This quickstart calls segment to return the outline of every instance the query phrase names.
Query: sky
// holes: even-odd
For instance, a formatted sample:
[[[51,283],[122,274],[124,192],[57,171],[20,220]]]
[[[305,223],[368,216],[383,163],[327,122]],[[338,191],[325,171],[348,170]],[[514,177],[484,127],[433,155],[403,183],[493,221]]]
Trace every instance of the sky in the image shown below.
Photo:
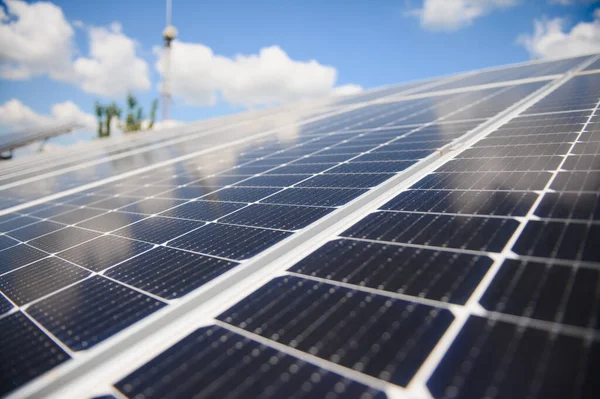
[[[170,77],[173,99],[169,122],[157,121],[161,126],[225,115],[245,110],[335,94],[350,94],[374,87],[541,58],[552,58],[600,51],[600,0],[384,0],[222,1],[173,0],[172,23],[178,30],[178,38],[173,42]],[[127,92],[135,94],[147,111],[152,100],[159,97],[164,63],[161,34],[165,24],[165,0],[90,1],[72,0],[38,1],[0,0],[0,132],[16,131],[38,126],[75,121],[94,129],[94,101],[124,103]],[[62,143],[71,144],[74,139],[65,139]]]

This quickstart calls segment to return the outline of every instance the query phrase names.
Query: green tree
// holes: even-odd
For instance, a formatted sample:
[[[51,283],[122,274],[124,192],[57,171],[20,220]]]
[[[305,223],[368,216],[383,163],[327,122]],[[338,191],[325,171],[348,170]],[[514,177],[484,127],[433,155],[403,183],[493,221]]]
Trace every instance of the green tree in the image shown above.
[[[106,137],[110,136],[111,130],[111,124],[113,117],[118,120],[117,124],[126,133],[144,130],[149,130],[153,128],[156,116],[158,101],[155,99],[152,103],[147,127],[143,129],[144,114],[143,109],[139,104],[137,98],[129,93],[126,100],[127,104],[127,113],[124,124],[120,123],[121,115],[121,109],[113,102],[107,106],[100,104],[97,100],[95,103],[95,110],[98,121],[98,137]]]
[[[121,113],[121,109],[113,102],[106,106],[104,106],[97,101],[95,103],[95,111],[98,121],[98,137],[109,137],[111,133],[112,120],[115,118],[120,119]]]

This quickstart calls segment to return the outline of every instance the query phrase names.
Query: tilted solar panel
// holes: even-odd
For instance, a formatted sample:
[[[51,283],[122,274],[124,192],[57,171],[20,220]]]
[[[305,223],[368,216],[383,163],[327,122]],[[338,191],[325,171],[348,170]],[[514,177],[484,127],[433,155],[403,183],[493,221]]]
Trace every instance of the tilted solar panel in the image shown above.
[[[599,58],[590,56],[504,68],[436,81],[417,96],[418,84],[339,104],[334,110],[316,109],[299,117],[267,117],[258,125],[246,124],[205,133],[192,130],[176,140],[79,167],[52,170],[52,176],[11,182],[0,188],[4,195],[0,224],[0,340],[3,344],[0,394],[23,396],[99,397],[341,397],[595,397],[599,393],[594,378],[598,363],[599,241],[600,151],[596,112],[600,101],[600,75],[577,73]],[[467,87],[491,83],[494,87]]]

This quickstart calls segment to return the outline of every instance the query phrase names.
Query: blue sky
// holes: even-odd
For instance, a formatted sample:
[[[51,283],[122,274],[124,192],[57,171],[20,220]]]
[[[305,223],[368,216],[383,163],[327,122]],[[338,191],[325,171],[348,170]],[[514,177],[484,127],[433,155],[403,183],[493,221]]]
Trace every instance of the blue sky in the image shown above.
[[[338,0],[201,2],[190,0],[173,0],[173,23],[179,31],[179,43],[172,58],[186,70],[173,71],[174,102],[170,118],[180,121],[190,121],[239,111],[244,109],[330,93],[340,86],[352,91],[457,72],[523,61],[536,57],[552,57],[600,50],[600,19],[593,17],[598,2],[582,0],[478,0],[372,1]],[[115,2],[53,1],[52,13],[38,7],[40,2],[0,1],[6,15],[0,33],[0,124],[6,129],[74,117],[90,121],[94,100],[123,102],[125,90],[132,90],[145,105],[157,96],[161,75],[156,67],[159,54],[154,48],[161,45],[161,33],[165,23],[165,0],[132,0]],[[93,45],[116,43],[114,54],[90,54]],[[64,40],[49,33],[59,25],[72,34]],[[34,18],[36,10],[46,17],[20,27],[18,22]],[[10,47],[21,38],[25,34],[25,45],[17,50]],[[38,54],[40,42],[52,50],[50,54]],[[243,60],[235,59],[240,54],[247,56]],[[55,104],[63,104],[56,110],[51,110]],[[84,60],[76,66],[78,57]]]

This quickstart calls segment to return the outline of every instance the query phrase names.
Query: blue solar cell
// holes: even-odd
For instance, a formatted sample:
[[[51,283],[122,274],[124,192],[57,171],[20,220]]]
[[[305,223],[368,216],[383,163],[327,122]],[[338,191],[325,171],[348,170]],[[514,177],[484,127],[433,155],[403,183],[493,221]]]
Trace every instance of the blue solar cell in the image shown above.
[[[8,312],[13,309],[14,306],[12,304],[9,300],[2,295],[0,295],[0,315],[1,315]]]
[[[546,263],[521,261],[510,259],[504,262],[480,301],[484,308],[493,311],[585,328],[596,329],[600,328],[600,321],[597,316],[600,300],[597,295],[600,272],[592,268],[576,267]]]
[[[71,349],[77,351],[87,349],[102,341],[151,314],[164,306],[164,303],[141,293],[99,276],[94,276],[27,307],[27,312],[43,326]]]
[[[2,274],[34,262],[48,256],[48,254],[25,244],[20,244],[4,250],[0,251],[0,274]]]
[[[56,257],[48,257],[16,270],[12,272],[0,276],[0,290],[15,303],[20,306],[24,305],[34,300],[42,297],[62,288],[81,280],[90,275],[90,272]]]
[[[289,269],[293,272],[340,282],[423,298],[455,303],[464,304],[492,264],[492,260],[488,257],[398,246],[348,240],[338,240],[327,243]]]
[[[250,258],[289,236],[291,233],[282,231],[212,223],[193,231],[170,242],[169,246],[216,256],[239,260]]]
[[[277,398],[284,397],[305,398],[327,398],[342,395],[346,398],[364,399],[371,398],[384,399],[385,394],[258,343],[219,327],[205,327],[197,330],[131,374],[115,384],[120,391],[129,397],[147,396],[150,391],[153,397],[187,398],[193,396],[202,396],[236,398]]]
[[[376,212],[368,216],[341,234],[342,236],[393,242],[483,251],[500,252],[504,247],[518,226],[518,222],[512,219],[479,217],[475,216],[457,216],[426,214],[420,214],[401,212]]]
[[[248,204],[240,203],[223,202],[209,201],[193,201],[161,213],[160,216],[164,216],[185,219],[200,221],[212,221],[231,213],[246,206]]]
[[[165,217],[150,217],[115,231],[111,234],[156,244],[161,244],[187,233],[192,230],[202,227],[206,223],[189,220],[176,219]]]
[[[0,319],[0,342],[2,342],[2,362],[0,362],[0,395],[8,394],[32,380],[68,360],[70,356],[21,313],[17,312]]]
[[[130,259],[108,270],[105,275],[132,286],[167,299],[172,299],[180,297],[199,287],[235,267],[238,263],[164,247],[158,247],[139,256]]]
[[[450,323],[454,319],[449,311],[403,301],[294,277],[282,277],[273,280],[219,316],[218,319],[246,330],[327,360],[398,385],[406,386]],[[379,350],[370,350],[375,343]]]
[[[329,206],[341,206],[363,194],[368,191],[363,189],[339,189],[317,188],[289,188],[260,201],[263,203],[298,205]]]
[[[247,207],[220,219],[219,222],[241,225],[287,230],[297,230],[305,227],[331,212],[335,208],[317,207],[297,206],[262,204],[254,204]]]
[[[152,245],[132,240],[111,236],[104,235],[84,243],[61,252],[57,255],[60,257],[92,271],[98,272],[112,266],[152,248]]]
[[[8,235],[20,241],[25,242],[34,239],[38,237],[61,229],[66,226],[63,224],[44,220],[46,221],[40,221],[12,231],[8,233]]]
[[[384,210],[393,210],[411,212],[425,212],[448,213],[480,215],[515,216],[525,216],[538,197],[536,193],[511,191],[476,191],[454,190],[408,190],[401,193],[380,208]]]
[[[471,316],[446,354],[427,384],[434,398],[458,397],[465,398],[485,397],[492,394],[497,397],[541,398],[596,397],[600,392],[596,379],[600,355],[597,342],[588,342],[584,339],[504,322],[489,320],[481,317]],[[502,378],[501,383],[497,382],[500,375]]]

